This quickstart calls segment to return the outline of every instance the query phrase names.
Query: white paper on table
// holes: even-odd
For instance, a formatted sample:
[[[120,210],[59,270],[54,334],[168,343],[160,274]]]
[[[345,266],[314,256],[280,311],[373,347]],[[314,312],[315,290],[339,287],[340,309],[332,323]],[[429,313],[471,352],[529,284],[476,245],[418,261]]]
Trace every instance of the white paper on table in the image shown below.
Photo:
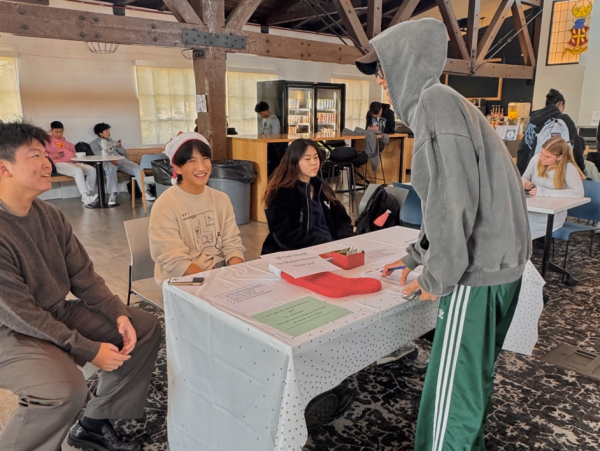
[[[377,310],[381,310],[391,308],[397,305],[405,303],[410,302],[403,298],[400,293],[385,289],[384,289],[375,295],[363,298],[356,301],[357,304],[372,308]]]
[[[600,111],[594,111],[592,115],[591,125],[594,126],[598,126],[600,122]]]
[[[215,304],[221,305],[228,310],[233,310],[248,316],[263,312],[270,309],[297,299],[302,293],[302,289],[298,287],[289,287],[282,283],[268,282],[253,282],[244,284],[235,288],[227,287],[227,289],[215,292],[209,294],[203,293],[204,297],[209,301]]]
[[[334,271],[339,271],[340,268],[320,257],[317,252],[306,250],[298,250],[300,251],[283,252],[265,255],[261,258],[280,271],[286,273],[292,277],[296,278],[303,277],[323,272]]]
[[[388,284],[398,288],[399,289],[403,289],[400,285],[402,270],[396,270],[390,275],[385,278],[382,277],[383,265],[381,268],[373,269],[364,272],[360,274],[360,277],[367,277],[374,278],[381,281],[384,285]],[[419,266],[414,270],[410,272],[407,278],[407,285],[413,282],[418,276],[422,274],[422,266]]]

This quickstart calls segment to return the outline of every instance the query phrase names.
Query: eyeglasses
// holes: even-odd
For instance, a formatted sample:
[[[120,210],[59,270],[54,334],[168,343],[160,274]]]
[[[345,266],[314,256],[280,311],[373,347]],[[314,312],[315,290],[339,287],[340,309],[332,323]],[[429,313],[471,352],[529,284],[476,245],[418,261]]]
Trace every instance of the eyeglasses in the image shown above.
[[[376,75],[377,78],[385,79],[382,68],[380,64],[377,64],[375,76]]]

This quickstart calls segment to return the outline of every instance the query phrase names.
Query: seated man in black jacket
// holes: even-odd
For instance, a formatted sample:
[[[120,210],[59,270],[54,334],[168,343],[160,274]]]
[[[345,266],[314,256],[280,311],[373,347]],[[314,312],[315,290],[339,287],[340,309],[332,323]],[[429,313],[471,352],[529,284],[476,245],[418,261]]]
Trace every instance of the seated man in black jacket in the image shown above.
[[[366,117],[366,130],[379,130],[386,134],[391,134],[395,132],[395,113],[391,109],[389,104],[385,104],[378,102],[372,102]]]

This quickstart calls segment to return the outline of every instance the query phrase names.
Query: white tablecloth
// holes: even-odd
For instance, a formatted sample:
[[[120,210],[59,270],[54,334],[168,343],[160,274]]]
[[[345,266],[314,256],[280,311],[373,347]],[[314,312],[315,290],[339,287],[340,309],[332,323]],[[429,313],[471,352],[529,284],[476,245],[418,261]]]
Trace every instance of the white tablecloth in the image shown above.
[[[395,283],[385,283],[381,292],[367,296],[356,296],[343,300],[326,298],[303,288],[293,286],[269,273],[266,262],[259,260],[205,273],[206,283],[201,287],[175,287],[164,284],[165,319],[166,323],[169,393],[168,431],[170,448],[174,451],[251,451],[300,450],[307,438],[304,410],[309,401],[319,394],[336,386],[344,379],[435,327],[438,302],[404,301],[400,294],[401,288]],[[318,329],[293,338],[254,320],[249,316],[308,295],[348,309],[353,313]],[[398,227],[311,248],[323,252],[345,247],[348,243],[366,250],[367,265],[338,273],[345,276],[356,276],[368,270],[381,269],[383,265],[402,257],[407,244],[416,240],[418,231]],[[265,294],[254,300],[240,303],[224,300],[222,292],[237,287],[246,292],[252,290]]]

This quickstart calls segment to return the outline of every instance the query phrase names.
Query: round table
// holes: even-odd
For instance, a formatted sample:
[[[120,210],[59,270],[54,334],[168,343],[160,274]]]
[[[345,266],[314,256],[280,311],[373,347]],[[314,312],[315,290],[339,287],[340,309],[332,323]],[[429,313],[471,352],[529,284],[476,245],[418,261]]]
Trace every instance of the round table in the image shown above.
[[[122,160],[126,158],[123,156],[112,156],[92,155],[94,156],[75,157],[71,159],[74,162],[89,164],[95,164],[97,175],[97,182],[99,201],[99,208],[104,208],[111,207],[105,201],[104,172],[103,167],[103,163]],[[113,206],[119,205],[117,204]]]

